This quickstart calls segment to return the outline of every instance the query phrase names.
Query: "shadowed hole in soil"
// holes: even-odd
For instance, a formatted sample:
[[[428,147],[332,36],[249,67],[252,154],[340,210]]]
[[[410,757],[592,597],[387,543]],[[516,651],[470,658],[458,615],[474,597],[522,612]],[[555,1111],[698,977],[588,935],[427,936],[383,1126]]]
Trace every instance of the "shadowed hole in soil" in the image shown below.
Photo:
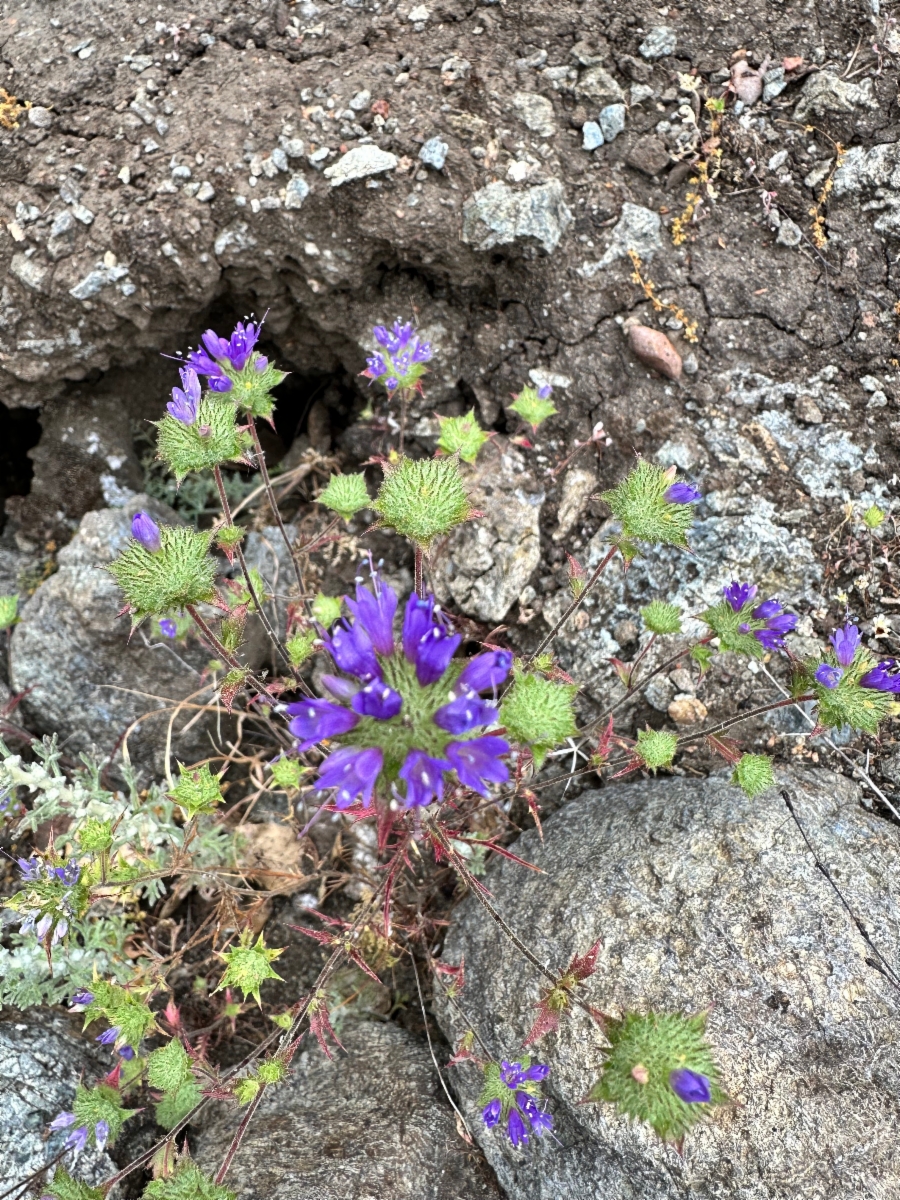
[[[41,426],[37,409],[28,407],[8,408],[0,402],[0,530],[6,522],[5,503],[9,496],[26,496],[29,492],[34,471],[32,462],[27,452],[37,444],[41,435]]]

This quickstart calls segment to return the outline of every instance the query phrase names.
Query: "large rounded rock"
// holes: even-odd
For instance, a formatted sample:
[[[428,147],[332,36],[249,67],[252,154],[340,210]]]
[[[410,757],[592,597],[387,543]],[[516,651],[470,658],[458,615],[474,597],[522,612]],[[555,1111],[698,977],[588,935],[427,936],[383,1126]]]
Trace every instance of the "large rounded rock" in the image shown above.
[[[445,1101],[427,1050],[396,1025],[367,1022],[342,1028],[340,1036],[347,1053],[337,1051],[330,1062],[314,1042],[297,1057],[289,1080],[265,1095],[226,1180],[241,1200],[400,1200],[495,1200],[500,1195],[484,1166],[459,1138],[451,1108]],[[217,1171],[236,1131],[239,1114],[222,1106],[200,1135],[194,1156],[207,1171]]]
[[[47,1137],[48,1125],[59,1112],[71,1110],[77,1084],[82,1079],[89,1087],[113,1066],[110,1053],[78,1038],[71,1030],[72,1023],[65,1016],[34,1010],[25,1015],[10,1011],[0,1018],[0,1122],[0,1192],[20,1183],[53,1159],[62,1149],[69,1131],[59,1130]],[[77,1177],[95,1186],[115,1172],[115,1166],[107,1154],[98,1151],[92,1142],[78,1158]],[[68,1156],[65,1165],[72,1168]]]
[[[484,1131],[475,1104],[481,1082],[473,1070],[458,1079],[488,1158],[508,1192],[524,1200],[565,1196],[586,1200],[663,1200],[887,1197],[900,1194],[898,992],[869,962],[870,951],[810,854],[777,789],[751,802],[722,778],[642,782],[585,793],[547,820],[544,846],[533,831],[516,842],[515,851],[544,870],[540,875],[497,859],[485,879],[497,908],[520,937],[555,969],[601,940],[596,972],[584,989],[585,998],[609,1013],[654,1009],[690,1012],[709,1009],[708,1029],[732,1103],[686,1137],[683,1157],[605,1105],[578,1106],[601,1072],[603,1035],[579,1009],[539,1045],[538,1057],[553,1067],[546,1086],[556,1118],[557,1143],[546,1137],[524,1153],[513,1151],[500,1130]],[[900,920],[893,885],[900,869],[899,831],[861,808],[856,787],[840,776],[813,771],[780,775],[817,854],[887,960],[896,962]],[[474,898],[468,898],[451,925],[443,956],[451,964],[465,959],[466,986],[460,1001],[494,1054],[514,1058],[533,1021],[541,981]],[[466,1028],[456,1008],[446,1007],[441,1019],[448,1037],[456,1040]]]

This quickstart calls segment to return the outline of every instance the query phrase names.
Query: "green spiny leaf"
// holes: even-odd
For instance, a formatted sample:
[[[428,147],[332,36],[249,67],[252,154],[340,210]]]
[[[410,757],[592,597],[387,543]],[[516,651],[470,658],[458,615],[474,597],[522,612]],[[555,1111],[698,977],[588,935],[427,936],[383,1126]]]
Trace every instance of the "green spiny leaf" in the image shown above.
[[[454,528],[471,517],[472,511],[460,473],[457,457],[449,457],[415,460],[403,457],[395,464],[385,463],[385,476],[373,506],[380,516],[379,526],[393,529],[423,549],[427,549],[436,537],[447,534]]]
[[[246,532],[243,528],[234,524],[229,525],[223,525],[215,530],[215,536],[216,544],[224,550],[233,550],[243,539]]]
[[[147,1061],[148,1079],[150,1086],[165,1092],[174,1092],[191,1079],[190,1059],[182,1043],[176,1038],[172,1038],[166,1045],[155,1050],[150,1054]]]
[[[198,814],[212,812],[223,799],[219,776],[212,773],[208,764],[204,763],[198,768],[186,768],[179,763],[180,779],[170,793],[171,798],[178,804],[189,820]]]
[[[261,1007],[260,986],[265,980],[271,978],[282,979],[272,968],[270,962],[283,953],[282,949],[267,949],[261,933],[256,943],[252,944],[252,933],[247,930],[242,932],[239,943],[219,955],[226,963],[226,968],[216,992],[226,987],[235,987],[241,990],[245,1000],[251,995]]]
[[[877,505],[873,504],[867,510],[863,516],[863,522],[869,529],[873,530],[879,527],[883,522],[886,514]],[[0,598],[1,603],[3,598]]]
[[[318,635],[314,629],[297,630],[287,641],[286,646],[291,664],[296,667],[300,666],[310,658],[315,651],[314,644]],[[338,616],[340,611],[340,606],[338,601]]]
[[[603,493],[603,498],[622,525],[622,532],[625,539],[687,547],[687,534],[692,524],[693,508],[690,504],[668,502],[664,496],[673,482],[671,473],[640,458],[637,465],[615,489]]]
[[[257,1075],[261,1082],[268,1085],[276,1084],[283,1081],[287,1075],[287,1068],[285,1062],[281,1059],[277,1057],[272,1057],[260,1063],[257,1069]]]
[[[176,1091],[167,1093],[163,1097],[161,1101],[154,1106],[154,1113],[157,1123],[165,1129],[170,1130],[180,1123],[200,1102],[202,1098],[202,1092],[196,1080],[192,1078],[180,1086]]]
[[[57,1166],[51,1183],[43,1185],[42,1195],[53,1197],[53,1200],[104,1200],[104,1191],[102,1187],[93,1187],[82,1181],[74,1179],[62,1166]]]
[[[227,364],[223,364],[224,371],[232,381],[232,390],[228,395],[233,398],[240,408],[254,417],[271,420],[274,409],[274,398],[269,393],[287,378],[287,373],[281,371],[268,363],[262,371],[256,370],[262,356],[255,352],[241,372],[234,372]]]
[[[532,427],[532,431],[536,432],[541,423],[558,412],[551,399],[540,399],[537,389],[526,384],[518,395],[514,403],[509,406],[511,411],[515,412]]]
[[[146,1185],[141,1200],[236,1200],[235,1193],[222,1185],[216,1184],[211,1178],[204,1174],[190,1158],[182,1157],[173,1175],[154,1180]]]
[[[158,457],[165,462],[179,483],[191,472],[200,471],[243,459],[253,443],[249,434],[239,430],[236,424],[236,407],[232,399],[219,393],[207,392],[199,402],[196,422],[187,425],[168,414],[155,423],[159,431],[158,442]]]
[[[651,632],[658,635],[676,634],[681,632],[681,611],[676,605],[659,600],[655,600],[640,610],[646,628]]]
[[[152,553],[135,540],[131,540],[122,554],[107,567],[122,589],[136,624],[147,615],[162,614],[173,608],[180,608],[212,599],[214,592],[215,562],[209,553],[211,533],[175,526],[160,526],[161,550]]]
[[[438,417],[441,432],[437,447],[450,455],[458,453],[462,461],[474,463],[481,448],[489,439],[489,435],[482,430],[477,421],[473,408],[462,417]]]
[[[249,1076],[241,1079],[235,1082],[232,1088],[233,1093],[239,1105],[244,1106],[252,1102],[256,1097],[260,1090],[261,1084],[259,1080],[253,1076]]]
[[[638,731],[636,744],[634,749],[637,756],[645,766],[654,771],[662,767],[670,766],[677,748],[678,738],[676,734],[658,730],[645,729]]]
[[[121,1101],[121,1093],[115,1088],[106,1084],[98,1084],[95,1088],[88,1089],[78,1085],[72,1110],[78,1126],[86,1126],[94,1133],[98,1122],[105,1121],[109,1129],[108,1138],[110,1143],[114,1142],[124,1124],[138,1110],[124,1110]]]
[[[536,770],[542,765],[548,752],[577,732],[573,704],[577,689],[574,685],[556,683],[537,674],[520,673],[516,675],[512,687],[505,695],[501,706],[500,719],[512,740],[531,747]]]
[[[735,766],[731,782],[740,787],[745,793],[751,799],[773,787],[775,782],[771,758],[767,755],[744,753]]]
[[[373,506],[366,486],[365,475],[361,473],[346,475],[331,475],[327,486],[318,497],[318,502],[340,515],[345,521],[349,521],[356,513]]]
[[[112,844],[112,821],[88,817],[80,825],[77,832],[78,841],[83,851],[91,853],[101,853],[109,849]]]

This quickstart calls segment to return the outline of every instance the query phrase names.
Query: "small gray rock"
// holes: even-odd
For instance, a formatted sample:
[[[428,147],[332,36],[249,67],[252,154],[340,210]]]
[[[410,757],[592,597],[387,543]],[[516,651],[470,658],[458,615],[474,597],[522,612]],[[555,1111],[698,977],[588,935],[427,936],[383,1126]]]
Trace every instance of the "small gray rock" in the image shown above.
[[[674,54],[677,43],[677,37],[673,28],[666,26],[657,26],[652,29],[639,47],[639,52],[646,60],[656,59]]]
[[[201,202],[207,203],[212,201],[216,195],[215,190],[209,181],[203,181],[200,185],[196,193],[196,199]]]
[[[337,187],[349,182],[395,169],[399,162],[395,155],[372,144],[366,144],[352,148],[335,163],[324,170],[324,175],[329,180],[332,187]]]
[[[303,174],[297,173],[292,175],[286,186],[284,205],[285,209],[299,209],[310,192],[310,187]]]
[[[110,267],[104,264],[100,264],[73,287],[69,289],[69,294],[75,298],[82,301],[90,299],[97,295],[103,288],[122,279],[129,274],[129,267],[122,265]]]
[[[49,268],[34,256],[33,257],[20,252],[13,255],[10,264],[10,272],[22,283],[34,291],[44,291],[50,272]]]
[[[283,148],[288,158],[302,158],[305,153],[305,142],[299,138],[284,139]]]
[[[538,242],[548,254],[554,250],[574,218],[565,201],[565,193],[560,180],[552,179],[548,183],[517,191],[504,182],[492,183],[476,192],[464,203],[462,238],[476,250],[489,250],[495,246],[519,242],[527,243]]]
[[[446,162],[449,146],[438,135],[430,138],[422,145],[418,156],[421,161],[435,170],[442,170]]]
[[[271,160],[279,172],[285,172],[289,169],[288,166],[287,155],[284,149],[280,147],[276,147],[272,151],[270,155]]]
[[[604,144],[604,137],[600,126],[597,122],[591,121],[587,121],[582,127],[582,133],[583,137],[582,148],[588,151],[592,151],[598,148]]]
[[[613,230],[607,250],[597,262],[583,264],[578,273],[584,278],[591,278],[617,260],[626,257],[631,249],[645,261],[649,261],[662,246],[660,215],[652,210],[625,201],[622,207],[620,218]]]
[[[813,118],[825,117],[833,113],[844,114],[851,113],[857,108],[876,109],[877,105],[873,90],[873,80],[866,76],[858,83],[841,79],[830,72],[822,71],[809,75],[794,110],[794,121],[806,122]]]
[[[584,71],[580,74],[575,87],[576,96],[580,99],[602,108],[606,105],[623,102],[625,97],[621,87],[614,77],[600,66],[594,66]]]
[[[764,86],[762,96],[763,103],[769,103],[780,94],[786,88],[787,84],[783,67],[775,67],[767,71],[764,76]]]
[[[42,106],[34,106],[28,110],[28,117],[29,123],[38,128],[49,128],[53,122],[53,114],[50,109]]]
[[[612,142],[625,129],[626,117],[626,107],[621,102],[604,107],[601,111],[598,118],[598,122],[604,138],[605,142]]]
[[[549,99],[536,93],[528,92],[517,92],[513,100],[513,107],[529,129],[543,137],[548,137],[552,136],[556,128],[553,105]]]
[[[364,89],[355,94],[349,102],[349,108],[355,112],[362,112],[366,110],[370,104],[371,100],[371,94],[368,90]]]
[[[802,241],[803,233],[801,229],[794,221],[787,217],[782,217],[778,233],[776,239],[776,243],[789,247],[797,247]]]

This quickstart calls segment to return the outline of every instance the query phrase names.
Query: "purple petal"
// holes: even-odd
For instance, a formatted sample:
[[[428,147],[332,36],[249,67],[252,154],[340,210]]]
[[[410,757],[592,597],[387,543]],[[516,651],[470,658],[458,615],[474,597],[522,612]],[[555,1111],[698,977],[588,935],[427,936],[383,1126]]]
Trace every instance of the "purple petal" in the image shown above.
[[[821,685],[829,689],[834,689],[838,684],[843,675],[843,669],[823,662],[817,669],[814,675],[815,680]]]
[[[335,737],[350,731],[358,724],[359,718],[354,712],[325,700],[313,699],[304,700],[287,706],[287,713],[293,718],[289,724],[289,731],[300,740],[298,751],[303,752],[324,739]]]
[[[454,700],[441,708],[435,714],[433,720],[441,728],[454,735],[459,735],[470,731],[475,728],[495,723],[498,718],[498,709],[493,705],[482,700],[477,694],[465,692]]]
[[[735,612],[739,612],[744,606],[756,596],[758,588],[753,584],[734,581],[723,589],[723,595]]]
[[[551,385],[548,384],[538,387],[537,394],[540,399],[545,400],[551,396],[553,390]]]
[[[159,527],[148,514],[139,510],[132,518],[132,534],[135,539],[148,550],[155,553],[161,549],[160,531]]]
[[[88,1133],[87,1126],[83,1126],[76,1129],[70,1134],[65,1143],[65,1149],[74,1149],[77,1155],[84,1150],[87,1141]]]
[[[102,1151],[105,1147],[109,1136],[109,1124],[104,1120],[99,1120],[96,1124],[94,1130],[95,1141],[98,1149]]]
[[[709,1079],[705,1076],[686,1068],[671,1071],[669,1078],[670,1085],[677,1096],[685,1103],[709,1103],[712,1097],[712,1093]]]
[[[445,752],[461,783],[485,797],[489,794],[488,783],[505,783],[509,777],[509,769],[500,757],[510,752],[510,744],[500,737],[485,736],[460,742],[448,743]]]
[[[777,599],[772,598],[763,602],[753,610],[751,614],[753,618],[763,620],[768,620],[782,612],[782,607],[780,603]]]
[[[525,1080],[536,1082],[541,1082],[547,1078],[550,1073],[550,1069],[549,1065],[537,1063],[534,1063],[524,1071],[523,1076]]]
[[[398,715],[403,705],[403,700],[400,694],[378,678],[368,683],[352,698],[351,705],[353,711],[363,716],[372,717],[379,720],[388,720]]]
[[[70,1002],[71,1006],[82,1006],[86,1007],[93,1003],[94,999],[93,993],[86,989],[77,989],[72,996]]]
[[[118,1048],[118,1053],[123,1060],[130,1061],[135,1058],[135,1052],[134,1048],[126,1044]]]
[[[415,664],[417,679],[423,687],[435,682],[443,675],[463,638],[458,634],[451,634],[442,626],[434,625],[420,640],[414,651],[413,660]]]
[[[159,619],[158,625],[160,630],[163,635],[171,639],[176,637],[177,633],[177,626],[174,620],[167,618]]]
[[[443,771],[451,765],[445,760],[431,757],[421,750],[415,749],[410,751],[399,771],[399,775],[407,784],[405,804],[407,808],[427,806],[435,797],[440,803],[443,799]]]
[[[702,494],[698,488],[691,484],[684,482],[675,482],[665,492],[663,498],[667,503],[690,504],[695,503],[702,498]]]
[[[341,747],[330,755],[321,766],[317,785],[323,789],[333,787],[337,789],[335,803],[338,808],[350,807],[359,796],[365,808],[371,803],[374,787],[383,765],[382,750],[375,748],[358,749],[353,747]]]
[[[467,663],[457,681],[457,686],[469,689],[476,692],[499,687],[506,679],[513,660],[513,654],[506,650],[493,650],[478,655]]]
[[[380,675],[380,669],[371,640],[362,626],[356,623],[349,625],[343,621],[336,624],[330,636],[323,636],[323,642],[340,670],[364,680],[368,680]]]
[[[846,625],[835,630],[831,636],[830,640],[833,647],[839,664],[846,667],[851,665],[861,643],[861,639],[858,628],[848,622]]]
[[[511,1142],[514,1147],[518,1147],[521,1143],[528,1143],[529,1139],[525,1125],[519,1112],[515,1108],[510,1111],[508,1119],[507,1128],[508,1135]]]
[[[330,674],[326,674],[321,676],[321,683],[336,699],[350,702],[359,690],[359,684]]]
[[[49,1125],[50,1130],[57,1130],[69,1127],[75,1123],[76,1119],[75,1115],[70,1112],[60,1112]]]
[[[393,623],[397,605],[397,594],[388,586],[382,583],[377,576],[373,576],[374,595],[369,589],[361,584],[357,584],[355,601],[347,598],[346,603],[356,620],[364,629],[377,653],[387,656],[392,654],[394,649],[393,630]]]
[[[115,1043],[120,1033],[120,1027],[112,1026],[94,1039],[99,1043],[105,1045],[109,1045]]]
[[[415,662],[415,650],[422,638],[435,624],[434,611],[435,597],[430,595],[423,598],[413,593],[409,598],[405,607],[402,634],[403,651],[410,662]]]
[[[863,687],[895,694],[900,692],[900,666],[896,659],[889,658],[879,662],[876,667],[867,672],[860,680],[860,685]]]
[[[496,1098],[482,1109],[482,1116],[484,1123],[487,1128],[494,1128],[499,1122],[502,1110],[502,1105],[500,1099]]]

